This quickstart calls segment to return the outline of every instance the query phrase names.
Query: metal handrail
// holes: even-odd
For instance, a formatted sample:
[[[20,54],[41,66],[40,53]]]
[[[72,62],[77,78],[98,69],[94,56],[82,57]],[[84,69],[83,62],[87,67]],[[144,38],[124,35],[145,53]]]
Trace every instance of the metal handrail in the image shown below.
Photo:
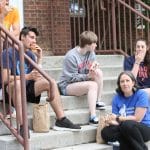
[[[1,65],[2,63],[2,41],[5,40],[10,44],[16,43],[15,44],[15,46],[19,49],[20,61],[20,75],[21,87],[22,103],[22,108],[24,108],[22,112],[23,112],[22,117],[23,115],[24,132],[25,131],[24,135],[24,139],[19,135],[17,130],[13,127],[12,126],[10,122],[5,118],[5,114],[4,114],[0,112],[0,118],[3,122],[8,128],[11,132],[24,147],[25,150],[27,150],[29,149],[28,132],[28,125],[27,114],[26,97],[26,89],[25,82],[24,65],[24,57],[22,57],[24,52],[24,49],[22,43],[18,40],[5,29],[1,23],[0,26],[0,30],[1,48],[0,53]],[[1,71],[2,83],[3,99],[5,103],[4,89],[3,76],[2,72],[3,66],[1,66]],[[4,106],[5,106],[4,102],[3,105]],[[13,41],[13,43],[10,42]]]
[[[150,19],[149,18],[145,16],[141,13],[136,10],[134,10],[136,9],[132,7],[123,1],[121,0],[116,0],[132,11],[136,14],[143,18],[145,20],[149,22],[150,22]],[[150,7],[144,3],[142,2],[139,3],[143,5],[141,6],[143,6],[149,10],[150,10]],[[138,2],[140,1],[138,0],[134,0]]]
[[[1,48],[0,55],[1,69],[2,85],[3,103],[4,110],[2,114],[2,112],[0,112],[0,118],[3,122],[8,128],[11,132],[23,146],[25,150],[29,150],[28,131],[28,126],[27,111],[26,92],[25,76],[24,69],[24,59],[27,59],[30,64],[47,80],[48,80],[50,87],[50,94],[51,92],[49,99],[52,101],[54,99],[55,95],[55,86],[53,86],[53,80],[52,78],[48,76],[48,74],[41,70],[37,64],[30,58],[24,53],[24,48],[22,42],[17,39],[12,35],[0,24],[0,40],[1,38],[0,46]],[[17,129],[14,128],[11,123],[11,119],[9,122],[7,118],[6,120],[5,103],[4,87],[2,69],[3,69],[2,60],[2,41],[5,40],[6,40],[8,45],[8,43],[14,47],[12,48],[19,50],[20,64],[20,74],[21,86],[21,90],[22,100],[21,98],[22,106],[22,114],[23,122],[24,134],[24,138],[21,137],[18,133]],[[11,106],[12,105],[9,105],[9,109]],[[8,81],[10,80],[8,76]],[[5,48],[8,49],[8,47]],[[9,84],[8,85],[9,87]]]
[[[140,0],[134,0],[145,8],[149,10],[150,10],[150,6],[149,6]]]

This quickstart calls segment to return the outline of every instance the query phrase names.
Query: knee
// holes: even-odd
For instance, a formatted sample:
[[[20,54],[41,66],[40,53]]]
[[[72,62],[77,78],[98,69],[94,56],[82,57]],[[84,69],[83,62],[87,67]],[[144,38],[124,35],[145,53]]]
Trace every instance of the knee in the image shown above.
[[[21,90],[21,85],[20,80],[16,80],[16,81],[11,83],[10,86],[13,91],[15,90],[16,87],[17,92]]]
[[[131,129],[132,130],[135,126],[135,121],[129,120],[125,121],[120,124],[120,130],[127,133],[128,131],[129,133]]]
[[[89,90],[96,90],[97,91],[98,90],[98,86],[96,82],[94,81],[90,81],[88,85],[89,86]]]
[[[101,130],[101,134],[100,132],[102,138],[105,142],[112,141],[116,141],[116,137],[113,135],[116,135],[116,133],[112,134],[114,133],[111,133],[111,129],[109,127],[105,127]]]
[[[49,89],[51,85],[52,86],[57,86],[57,85],[56,81],[52,79],[51,81],[45,80],[47,79],[42,79],[41,83],[47,88],[45,89]]]
[[[97,75],[99,78],[103,78],[103,74],[102,70],[98,69],[97,70]]]

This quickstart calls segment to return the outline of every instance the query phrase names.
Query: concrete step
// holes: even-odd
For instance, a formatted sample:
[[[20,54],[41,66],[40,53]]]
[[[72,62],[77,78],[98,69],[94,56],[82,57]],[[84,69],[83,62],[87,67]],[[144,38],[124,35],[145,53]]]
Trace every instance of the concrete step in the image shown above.
[[[96,55],[97,59],[97,60],[100,64],[101,68],[103,66],[114,66],[119,64],[122,65],[123,63],[124,56],[120,55]],[[42,63],[45,69],[46,68],[62,68],[64,56],[45,56],[44,58],[43,56],[43,61]]]
[[[72,146],[71,146],[60,148],[52,149],[55,150],[85,150],[83,149],[90,150],[113,150],[113,147],[107,144],[101,144],[93,143],[89,143],[87,144],[83,144]],[[150,149],[150,141],[145,143],[147,144],[146,145],[148,146],[148,150]],[[43,150],[51,150],[49,149],[40,149]]]
[[[95,143],[96,139],[96,129],[97,127],[90,125],[85,125],[87,126],[82,126],[82,127],[81,131],[76,132],[66,131],[57,131],[51,130],[47,133],[35,133],[32,131],[30,131],[30,137],[31,137],[29,141],[30,145],[30,150],[73,150],[81,150],[85,149],[90,150],[110,150],[114,149],[110,146],[105,144],[99,144]],[[0,136],[0,149],[3,150],[23,150],[23,147],[21,146],[13,135],[2,135],[4,136]],[[149,150],[150,148],[150,141],[149,141],[145,143],[148,147]]]
[[[60,131],[55,131],[50,129],[49,133],[34,133],[31,130],[30,150],[43,150],[58,149],[62,150],[73,149],[79,150],[81,149],[106,150],[111,150],[113,147],[106,145],[99,145],[95,143],[96,137],[96,126],[88,125],[89,121],[89,113],[87,101],[87,97],[85,96],[78,97],[72,96],[61,96],[64,110],[65,114],[69,119],[75,123],[78,123],[82,125],[82,130],[78,132]],[[103,100],[107,105],[105,110],[97,110],[97,115],[100,116],[111,112],[111,101],[116,87],[116,83],[117,77],[119,73],[122,69],[123,56],[119,55],[97,55],[97,60],[100,64],[104,75],[104,87]],[[43,57],[43,69],[48,72],[49,75],[58,81],[62,67],[63,61],[64,56],[49,56],[47,57]],[[23,148],[17,141],[15,137],[11,135],[5,136],[0,136],[0,149],[5,150],[22,150]],[[33,118],[32,117],[33,104],[28,103],[28,119],[30,128],[32,129],[32,122]],[[50,111],[50,124],[52,128],[55,123],[55,119],[56,117],[50,106],[49,113]],[[41,102],[44,102],[46,98],[46,94],[42,92]]]
[[[83,144],[72,146],[60,148],[52,149],[55,150],[112,150],[113,149],[112,146],[105,144],[90,143],[86,144]],[[43,150],[50,150],[48,149],[40,149]]]
[[[118,76],[118,75],[123,69],[122,70],[122,66],[119,65],[117,66],[109,66],[101,67],[101,69],[103,72],[103,76],[106,77],[111,77],[109,76],[113,77]],[[62,71],[62,68],[43,68],[45,71],[46,72],[53,78],[58,81],[59,81],[60,76]]]
[[[85,109],[81,108],[83,109],[79,109],[69,110],[64,112],[66,117],[68,118],[72,121],[77,124],[84,125],[90,124],[89,123],[89,109]],[[106,106],[106,109],[104,110],[97,110],[96,113],[98,117],[101,116],[102,116],[106,114],[111,113],[111,106]],[[51,128],[55,125],[56,117],[54,112],[50,112],[50,126]],[[28,115],[28,120],[30,129],[32,129],[32,123],[33,119],[32,115]]]
[[[117,82],[116,84],[117,80],[117,77],[104,77],[103,82],[103,93],[111,91],[115,91],[115,90],[117,86]]]
[[[78,96],[62,96],[61,94],[61,98],[64,111],[65,110],[79,109],[84,108],[88,108],[87,95],[76,97]],[[115,92],[113,91],[107,91],[109,92],[104,92],[102,96],[102,101],[106,103],[106,105],[111,105],[111,101],[113,96]],[[28,103],[28,114],[31,114],[32,113],[33,103]],[[43,93],[41,98],[41,102],[45,102],[46,101],[47,93],[45,93],[47,92]],[[52,110],[51,107],[50,110]]]
[[[30,143],[30,149],[33,150],[51,149],[64,147],[68,146],[79,145],[79,144],[95,142],[96,138],[95,136],[96,134],[96,127],[91,125],[87,125],[82,127],[81,131],[76,132],[66,131],[57,131],[51,130],[47,133],[33,133],[31,130],[30,134],[30,138],[31,137],[29,141]],[[17,142],[16,138],[12,135],[6,135],[4,136],[0,136],[0,149],[3,150],[22,150],[22,146]]]

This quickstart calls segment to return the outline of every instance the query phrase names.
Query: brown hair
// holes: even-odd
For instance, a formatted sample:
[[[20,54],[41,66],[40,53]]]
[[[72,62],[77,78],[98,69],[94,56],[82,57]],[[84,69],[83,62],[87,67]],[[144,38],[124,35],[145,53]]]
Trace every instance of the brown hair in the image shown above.
[[[90,31],[83,31],[85,32],[81,33],[80,38],[80,44],[79,44],[82,49],[85,45],[89,44],[89,45],[93,43],[97,43],[98,38],[97,37],[97,36],[94,32]]]
[[[149,67],[150,70],[150,47],[148,46],[150,46],[148,42],[147,43],[146,39],[142,38],[138,38],[135,43],[135,46],[139,40],[140,41],[146,42],[145,43],[147,47],[147,49],[144,59],[144,65],[148,67]]]
[[[121,76],[125,74],[125,75],[129,76],[131,80],[135,83],[133,89],[132,89],[134,93],[138,88],[138,87],[136,83],[136,79],[131,71],[124,71],[120,73],[117,80],[117,87],[116,91],[119,95],[120,94],[124,95],[124,93],[123,93],[121,88],[120,85],[120,80]]]

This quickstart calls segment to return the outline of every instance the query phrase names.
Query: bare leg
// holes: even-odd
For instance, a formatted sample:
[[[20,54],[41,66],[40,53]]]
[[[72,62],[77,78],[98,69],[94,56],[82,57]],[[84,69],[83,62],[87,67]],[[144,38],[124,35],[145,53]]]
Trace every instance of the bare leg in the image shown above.
[[[87,94],[88,101],[89,107],[89,108],[91,115],[96,115],[96,111],[95,109],[97,97],[97,93],[98,87],[96,82],[92,81],[84,81],[82,82],[78,82],[70,84],[67,86],[66,91],[68,95],[80,96],[86,94]]]
[[[11,99],[13,99],[13,103],[15,107],[16,111],[16,113],[18,120],[21,126],[23,124],[22,117],[22,110],[21,95],[21,91],[20,80],[16,80],[16,88],[17,94],[15,98],[15,86],[14,82],[11,82],[10,85],[10,91],[12,96],[13,94],[13,98]],[[8,92],[8,89],[7,90]]]
[[[93,80],[98,84],[98,93],[97,96],[98,94],[97,100],[101,100],[102,96],[103,88],[103,74],[101,70],[99,69],[96,70],[97,74],[94,78]]]
[[[55,97],[53,101],[51,102],[50,103],[53,109],[56,114],[57,118],[60,119],[64,117],[64,112],[63,110],[61,98],[58,90],[56,82],[54,80],[52,81],[54,86],[55,86]],[[47,80],[42,78],[42,79],[39,80],[35,82],[35,94],[36,96],[40,95],[43,91],[47,91],[48,93],[48,97],[50,94],[49,87],[50,89],[49,82]]]

